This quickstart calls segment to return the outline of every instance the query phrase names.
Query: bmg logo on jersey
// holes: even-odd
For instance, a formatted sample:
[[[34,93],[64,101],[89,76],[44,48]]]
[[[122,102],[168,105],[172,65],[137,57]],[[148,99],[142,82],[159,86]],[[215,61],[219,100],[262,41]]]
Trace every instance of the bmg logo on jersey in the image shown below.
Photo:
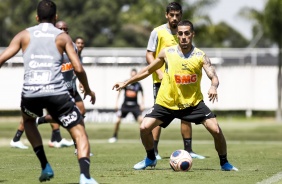
[[[188,84],[197,82],[197,76],[196,74],[188,75],[176,75],[178,74],[174,75],[176,83],[179,84]]]
[[[76,111],[72,111],[72,112],[66,115],[64,115],[58,118],[63,125],[65,127],[66,127],[70,124],[76,121],[77,121],[78,117],[78,115]]]

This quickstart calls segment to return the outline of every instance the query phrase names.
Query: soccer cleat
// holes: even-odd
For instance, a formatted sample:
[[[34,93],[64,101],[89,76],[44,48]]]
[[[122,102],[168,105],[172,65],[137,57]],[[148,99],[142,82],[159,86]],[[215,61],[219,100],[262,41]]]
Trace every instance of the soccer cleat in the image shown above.
[[[81,174],[80,176],[80,180],[79,184],[97,184],[99,183],[92,178],[88,179],[83,175],[85,174]]]
[[[109,144],[110,143],[114,143],[117,142],[117,138],[116,137],[112,137],[108,139]]]
[[[60,142],[55,141],[53,142],[49,141],[48,145],[50,146],[48,147],[53,147],[57,148],[68,147],[74,145],[73,141],[67,141],[67,140],[63,138]]]
[[[41,175],[39,178],[40,183],[41,182],[45,181],[49,181],[50,179],[54,177],[54,174],[52,169],[50,165],[48,164],[50,163],[47,163],[45,168],[46,169],[42,170]]]
[[[157,162],[157,159],[153,160],[150,159],[146,157],[145,159],[138,163],[134,165],[134,169],[137,170],[144,170],[146,167],[151,166],[151,168],[156,166]]]
[[[77,149],[75,149],[74,154],[77,155]],[[90,152],[90,156],[94,156],[94,154]]]
[[[224,171],[237,171],[239,170],[228,162],[225,163],[225,164],[221,166],[221,170]]]
[[[157,160],[161,160],[162,159],[160,155],[158,154],[157,153],[156,158]]]
[[[14,142],[12,139],[10,142],[10,146],[13,148],[26,149],[28,149],[28,146],[26,146],[20,141]]]
[[[193,152],[189,152],[190,156],[194,159],[194,158],[197,159],[205,159],[205,157],[201,155],[199,155]]]

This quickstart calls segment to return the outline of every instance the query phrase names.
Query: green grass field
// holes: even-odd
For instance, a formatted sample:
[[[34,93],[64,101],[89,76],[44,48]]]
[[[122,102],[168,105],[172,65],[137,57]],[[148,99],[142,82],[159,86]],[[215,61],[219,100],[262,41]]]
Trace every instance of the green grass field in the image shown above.
[[[163,159],[159,161],[155,169],[150,168],[140,171],[135,171],[132,166],[143,159],[145,155],[144,149],[139,139],[138,124],[122,124],[119,133],[119,141],[114,144],[108,144],[107,139],[112,136],[113,124],[107,123],[102,124],[88,123],[86,125],[91,145],[91,152],[95,154],[91,159],[91,174],[100,184],[147,184],[151,183],[158,184],[176,184],[180,183],[207,184],[254,184],[259,182],[264,183],[282,183],[282,179],[276,182],[261,182],[266,179],[282,172],[282,124],[276,123],[270,119],[266,120],[262,119],[250,120],[247,121],[243,119],[238,120],[220,119],[220,124],[226,138],[228,146],[228,160],[239,169],[239,172],[224,172],[220,170],[219,161],[211,136],[202,125],[193,126],[193,147],[194,151],[207,157],[203,160],[194,159],[192,169],[188,172],[173,172],[169,165],[169,156],[174,150],[183,148],[182,139],[180,133],[179,123],[171,124],[167,129],[163,129],[159,146],[159,151]],[[18,123],[16,118],[0,118],[0,183],[9,184],[30,184],[39,183],[38,178],[41,172],[39,162],[31,147],[26,150],[15,149],[9,147],[9,143],[15,133]],[[47,183],[70,184],[78,183],[79,179],[79,169],[77,160],[73,153],[74,147],[58,149],[50,148],[46,145],[51,135],[51,127],[48,124],[39,126],[44,142],[45,150],[49,161],[55,173],[55,177]],[[62,128],[61,132],[64,138],[70,139],[70,135]],[[30,146],[24,134],[21,140]]]

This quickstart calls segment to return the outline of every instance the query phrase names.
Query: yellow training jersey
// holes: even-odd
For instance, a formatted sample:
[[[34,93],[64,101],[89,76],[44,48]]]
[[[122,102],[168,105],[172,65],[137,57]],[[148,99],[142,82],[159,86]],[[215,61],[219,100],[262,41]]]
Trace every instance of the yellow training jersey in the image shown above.
[[[155,58],[157,57],[159,53],[163,48],[178,44],[178,40],[176,35],[170,34],[172,33],[168,31],[167,24],[164,24],[154,29],[157,31],[158,39],[158,44],[155,53]],[[152,75],[153,79],[153,83],[158,83],[162,82],[158,79],[158,76],[155,71]],[[164,65],[159,69],[164,72],[165,66],[164,68]]]
[[[203,98],[200,85],[202,76],[202,72],[203,60],[205,53],[199,49],[195,47],[192,49],[191,53],[187,58],[181,57],[182,53],[181,51],[178,51],[178,45],[173,46],[165,48],[165,62],[166,68],[164,74],[159,91],[157,96],[156,103],[167,108],[174,110],[178,110],[186,108],[192,106],[196,106]]]

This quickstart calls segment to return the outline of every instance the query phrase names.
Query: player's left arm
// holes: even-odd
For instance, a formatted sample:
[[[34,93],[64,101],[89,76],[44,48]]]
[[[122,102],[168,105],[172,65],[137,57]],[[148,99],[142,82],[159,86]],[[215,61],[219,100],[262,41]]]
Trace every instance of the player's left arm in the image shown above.
[[[213,67],[210,60],[205,54],[203,61],[203,68],[206,73],[208,77],[211,81],[211,86],[208,92],[208,96],[210,101],[214,102],[215,100],[218,101],[218,98],[217,89],[219,85],[219,82],[218,77],[215,70],[214,65]]]
[[[9,45],[0,55],[0,69],[2,65],[8,60],[18,53],[21,48],[21,39],[24,32],[23,31],[19,33],[12,39],[12,40]]]

